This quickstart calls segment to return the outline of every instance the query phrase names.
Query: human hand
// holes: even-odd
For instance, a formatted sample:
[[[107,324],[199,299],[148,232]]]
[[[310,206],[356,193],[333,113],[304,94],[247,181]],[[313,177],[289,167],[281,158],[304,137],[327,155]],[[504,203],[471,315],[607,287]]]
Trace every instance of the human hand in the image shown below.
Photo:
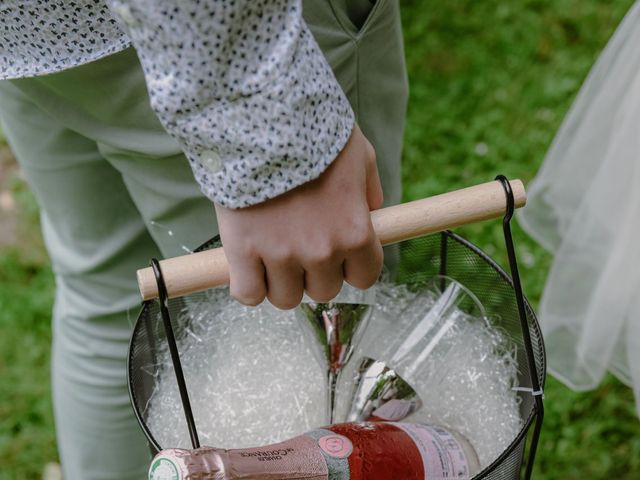
[[[383,195],[376,164],[375,151],[356,124],[347,144],[326,171],[318,178],[270,200],[250,207],[234,210],[215,205],[220,231],[229,265],[231,295],[245,305],[257,305],[267,297],[272,304],[281,309],[291,309],[299,304],[305,291],[315,301],[326,302],[335,297],[342,287],[343,281],[362,289],[372,286],[381,272],[383,260],[382,247],[374,232],[369,211],[382,207]]]

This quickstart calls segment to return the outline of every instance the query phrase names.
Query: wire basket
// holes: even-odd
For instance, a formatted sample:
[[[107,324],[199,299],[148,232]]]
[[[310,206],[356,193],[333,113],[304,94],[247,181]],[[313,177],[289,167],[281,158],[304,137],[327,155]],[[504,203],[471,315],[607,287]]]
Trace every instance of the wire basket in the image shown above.
[[[454,233],[447,231],[434,235],[401,242],[398,247],[399,258],[395,282],[410,285],[421,285],[436,275],[445,275],[459,281],[476,295],[498,327],[505,332],[516,347],[520,390],[520,413],[523,428],[501,455],[474,478],[479,479],[509,479],[530,478],[543,416],[542,391],[544,385],[546,368],[543,339],[534,312],[521,290],[509,224],[513,210],[513,203],[508,204],[503,224],[512,277],[507,274],[494,260],[476,246]],[[127,369],[130,396],[137,419],[153,450],[157,452],[166,447],[160,444],[148,426],[145,416],[146,407],[153,392],[157,371],[149,370],[149,366],[159,369],[156,359],[160,347],[165,341],[175,348],[175,337],[180,337],[185,327],[184,322],[177,321],[178,315],[192,299],[196,300],[204,293],[197,293],[175,299],[145,302],[135,325],[130,344]],[[174,364],[193,443],[197,445],[197,437],[179,361],[174,358]],[[198,249],[204,250],[220,246],[219,238],[214,238]],[[163,285],[162,275],[158,267],[159,286]],[[510,190],[505,186],[509,202]],[[178,355],[177,349],[171,353]]]

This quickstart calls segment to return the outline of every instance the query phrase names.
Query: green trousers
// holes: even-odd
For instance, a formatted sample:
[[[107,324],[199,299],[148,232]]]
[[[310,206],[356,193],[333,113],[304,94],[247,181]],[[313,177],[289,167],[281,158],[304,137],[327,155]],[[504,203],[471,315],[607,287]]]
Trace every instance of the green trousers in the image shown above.
[[[0,82],[0,117],[2,127],[41,208],[42,229],[55,274],[57,288],[53,316],[52,379],[58,445],[65,480],[124,480],[145,478],[149,457],[149,449],[133,415],[127,392],[125,363],[129,337],[140,303],[135,280],[135,269],[148,264],[149,258],[183,254],[217,233],[213,206],[200,192],[178,144],[165,133],[149,106],[144,80],[135,52],[131,49],[81,67],[43,77]],[[305,17],[356,112],[360,126],[375,147],[387,204],[400,201],[400,159],[407,90],[398,2],[394,0],[310,0],[304,3]]]

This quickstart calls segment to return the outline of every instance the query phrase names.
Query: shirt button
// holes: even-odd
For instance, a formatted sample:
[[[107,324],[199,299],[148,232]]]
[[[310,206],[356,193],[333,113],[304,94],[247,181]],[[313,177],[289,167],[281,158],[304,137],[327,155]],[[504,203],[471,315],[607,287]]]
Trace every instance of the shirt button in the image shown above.
[[[214,173],[218,172],[222,166],[222,160],[219,154],[212,150],[204,150],[201,155],[201,160],[204,166],[209,170]]]
[[[114,6],[113,10],[127,25],[131,26],[136,25],[137,21],[133,15],[129,6],[125,4],[121,4]]]

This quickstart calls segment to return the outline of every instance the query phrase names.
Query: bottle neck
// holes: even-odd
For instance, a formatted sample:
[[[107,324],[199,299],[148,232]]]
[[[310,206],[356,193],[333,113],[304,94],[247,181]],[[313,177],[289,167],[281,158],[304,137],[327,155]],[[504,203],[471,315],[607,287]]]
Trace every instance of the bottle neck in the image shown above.
[[[164,450],[154,458],[150,467],[148,475],[148,480],[190,480],[194,479],[211,480],[227,480],[225,462],[226,451],[209,447],[202,447],[194,450],[176,449],[168,449]]]
[[[288,440],[283,442],[262,447],[229,450],[204,447],[194,450],[169,449],[156,456],[149,471],[149,480],[245,480],[249,477],[253,480],[271,480],[275,478],[286,480],[326,480],[328,476],[328,466],[317,440],[311,435],[322,430],[318,430]]]

